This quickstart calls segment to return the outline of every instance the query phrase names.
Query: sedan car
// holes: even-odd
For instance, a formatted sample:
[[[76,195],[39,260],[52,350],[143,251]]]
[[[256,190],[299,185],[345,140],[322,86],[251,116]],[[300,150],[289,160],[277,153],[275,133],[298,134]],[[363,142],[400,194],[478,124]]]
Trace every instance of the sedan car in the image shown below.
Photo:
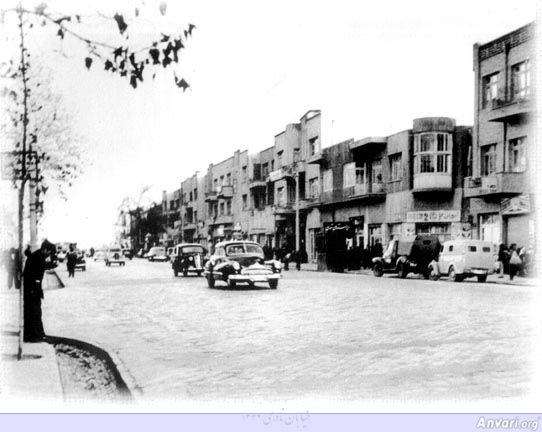
[[[167,261],[168,259],[166,252],[166,247],[157,246],[151,248],[146,256],[149,261]]]
[[[105,261],[106,266],[111,266],[111,264],[117,264],[120,266],[124,266],[126,263],[126,261],[121,249],[122,248],[111,248],[107,250]]]
[[[206,264],[204,273],[209,287],[213,289],[216,281],[221,281],[227,283],[230,288],[234,288],[239,284],[248,284],[251,288],[256,283],[268,283],[271,289],[277,289],[279,278],[281,278],[282,264],[276,260],[264,261],[264,253],[262,248],[258,243],[246,241],[227,241],[216,244],[215,248],[215,252]]]
[[[95,252],[93,256],[93,260],[96,261],[102,260],[105,261],[106,255],[105,251],[101,250],[99,250]]]
[[[205,262],[206,250],[201,244],[193,244],[183,243],[176,246],[175,247],[172,254],[172,268],[175,276],[181,273],[186,277],[189,272],[194,272],[199,276],[203,273]]]

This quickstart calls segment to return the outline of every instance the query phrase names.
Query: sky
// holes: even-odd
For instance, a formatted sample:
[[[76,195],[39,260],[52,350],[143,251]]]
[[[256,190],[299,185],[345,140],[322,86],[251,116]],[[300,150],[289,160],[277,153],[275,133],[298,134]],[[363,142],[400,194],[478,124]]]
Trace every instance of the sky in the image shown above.
[[[365,2],[359,1],[290,1],[256,2],[247,0],[168,2],[165,17],[158,14],[158,0],[112,2],[102,2],[48,2],[52,10],[82,13],[85,31],[104,41],[114,40],[116,31],[99,16],[120,12],[133,17],[135,6],[141,9],[140,19],[130,29],[133,43],[143,43],[154,31],[184,28],[189,22],[197,25],[175,71],[192,86],[185,92],[175,86],[169,71],[158,72],[155,81],[148,79],[135,91],[127,82],[96,67],[87,72],[83,65],[84,51],[78,43],[36,30],[32,33],[31,47],[51,73],[53,85],[73,119],[72,125],[85,160],[85,170],[62,201],[53,190],[47,194],[44,217],[40,224],[40,236],[56,241],[76,241],[85,247],[113,242],[117,210],[124,197],[136,198],[144,185],[152,186],[147,201],[160,200],[162,191],[179,189],[181,181],[199,171],[203,176],[209,164],[222,161],[238,149],[255,152],[273,145],[274,136],[311,109],[322,109],[324,147],[346,139],[388,135],[411,127],[413,118],[429,116],[453,116],[459,125],[473,124],[473,97],[472,44],[484,43],[536,19],[536,0],[505,1],[491,0],[440,2],[426,0]]]

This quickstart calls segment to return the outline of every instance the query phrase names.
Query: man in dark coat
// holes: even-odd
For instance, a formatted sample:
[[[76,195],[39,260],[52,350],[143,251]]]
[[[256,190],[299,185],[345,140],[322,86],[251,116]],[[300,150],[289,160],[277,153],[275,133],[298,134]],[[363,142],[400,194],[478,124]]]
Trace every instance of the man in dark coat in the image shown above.
[[[25,264],[23,274],[24,300],[24,342],[37,342],[45,339],[45,333],[43,328],[42,319],[41,302],[43,298],[42,282],[47,265],[46,259],[52,252],[54,245],[46,240],[42,244],[40,249],[34,252],[29,255]]]
[[[70,245],[69,251],[66,258],[67,263],[68,277],[74,277],[75,269],[77,262],[77,254],[73,245]]]

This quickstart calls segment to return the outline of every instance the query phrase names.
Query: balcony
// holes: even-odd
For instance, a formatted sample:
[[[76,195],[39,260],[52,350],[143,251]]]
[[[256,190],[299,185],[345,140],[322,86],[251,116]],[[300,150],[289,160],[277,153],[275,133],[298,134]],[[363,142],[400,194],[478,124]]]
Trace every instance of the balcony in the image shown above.
[[[267,181],[264,179],[258,177],[254,177],[256,178],[249,179],[249,189],[263,188],[267,188]]]
[[[440,192],[452,192],[452,177],[451,173],[445,173],[431,172],[429,173],[422,173],[414,174],[414,178],[413,193]]]
[[[379,183],[368,183],[356,184],[352,187],[346,188],[343,190],[343,194],[344,198],[348,200],[355,199],[385,199],[386,193],[385,188],[385,184],[381,182]]]
[[[514,196],[526,192],[528,189],[526,174],[524,173],[505,172],[483,177],[466,177],[464,180],[464,196],[467,198],[473,198],[477,197],[484,198],[500,198]]]
[[[218,200],[218,192],[216,191],[210,191],[205,193],[205,202],[217,202]]]
[[[233,186],[228,185],[224,185],[219,188],[217,195],[217,198],[222,199],[231,199],[233,196]]]
[[[320,151],[309,157],[306,162],[308,164],[315,164],[324,165],[326,161],[324,156],[322,152]]]
[[[319,206],[322,204],[322,200],[320,196],[315,196],[311,197],[308,197],[303,200],[300,200],[300,208],[314,208]]]
[[[277,170],[273,171],[269,173],[269,181],[274,182],[283,179],[288,178],[292,178],[292,179],[296,177],[297,173],[306,171],[306,167],[305,162],[297,162],[292,165],[284,166]]]
[[[533,100],[534,98],[525,97],[521,98],[508,99],[502,98],[494,99],[491,104],[491,109],[488,115],[488,120],[494,122],[510,122],[514,123],[534,112],[535,105]]]
[[[208,224],[209,226],[222,225],[226,225],[233,224],[233,215],[220,215],[222,216],[218,216],[215,218],[209,219]]]
[[[289,215],[295,213],[295,208],[293,203],[281,203],[283,204],[278,204],[273,206],[273,214],[281,216],[280,215],[284,216]]]
[[[183,228],[184,231],[196,230],[197,225],[194,223],[188,222],[190,223],[184,223]]]

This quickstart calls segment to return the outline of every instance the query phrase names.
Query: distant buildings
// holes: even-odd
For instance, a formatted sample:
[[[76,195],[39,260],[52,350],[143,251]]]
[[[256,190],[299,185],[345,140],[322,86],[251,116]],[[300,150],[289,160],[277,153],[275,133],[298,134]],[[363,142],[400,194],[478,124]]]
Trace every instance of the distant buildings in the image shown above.
[[[337,224],[348,227],[348,246],[370,248],[399,236],[420,233],[435,233],[443,240],[463,237],[534,246],[533,190],[530,181],[528,160],[534,156],[536,146],[532,126],[534,107],[534,83],[530,76],[534,67],[533,48],[534,24],[530,24],[489,43],[474,46],[475,96],[475,126],[457,126],[453,118],[437,117],[413,119],[412,128],[384,137],[370,137],[342,142],[322,149],[321,111],[312,109],[275,136],[274,145],[254,154],[238,150],[229,158],[216,164],[210,164],[204,176],[195,174],[181,182],[180,188],[172,193],[164,192],[161,206],[138,213],[140,222],[131,227],[132,244],[143,246],[142,227],[157,229],[148,219],[154,213],[160,219],[161,231],[154,241],[169,246],[182,241],[210,245],[227,238],[247,238],[272,248],[299,249],[306,252],[309,261],[316,261],[325,248],[319,238],[326,226]]]

